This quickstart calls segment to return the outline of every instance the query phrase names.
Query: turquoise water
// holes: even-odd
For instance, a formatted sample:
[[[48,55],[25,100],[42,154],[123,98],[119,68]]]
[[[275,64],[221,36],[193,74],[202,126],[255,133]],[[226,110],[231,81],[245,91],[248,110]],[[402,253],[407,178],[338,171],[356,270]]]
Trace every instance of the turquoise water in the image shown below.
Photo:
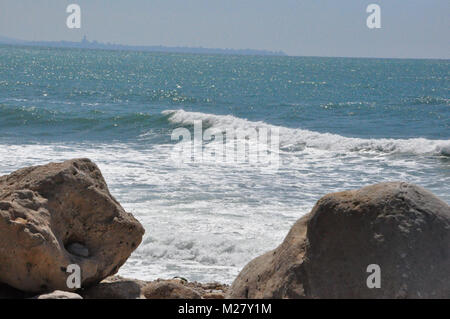
[[[112,192],[127,210],[135,214],[147,230],[144,241],[121,270],[121,274],[147,279],[162,277],[183,276],[193,280],[230,282],[242,266],[253,257],[278,245],[294,221],[309,210],[320,197],[326,193],[388,180],[404,180],[424,186],[448,202],[450,198],[450,60],[416,60],[284,57],[223,56],[57,49],[0,46],[0,174],[6,174],[20,167],[77,157],[88,157],[97,162],[103,172]],[[250,127],[277,128],[280,133],[280,167],[274,172],[261,172],[257,167],[235,164],[190,164],[182,169],[169,160],[169,154],[176,142],[170,140],[174,128],[185,127],[191,130],[195,120],[202,120],[205,126],[221,130],[229,128],[244,132]]]

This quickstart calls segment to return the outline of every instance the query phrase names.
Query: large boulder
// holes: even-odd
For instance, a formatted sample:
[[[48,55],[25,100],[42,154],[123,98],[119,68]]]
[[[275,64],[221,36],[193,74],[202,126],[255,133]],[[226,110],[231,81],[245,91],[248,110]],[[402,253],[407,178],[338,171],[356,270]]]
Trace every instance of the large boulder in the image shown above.
[[[67,267],[72,264],[77,264],[81,269],[82,287],[97,283],[116,272],[140,243],[144,232],[143,227],[131,214],[127,213],[111,195],[98,167],[88,159],[76,159],[69,161],[21,169],[9,175],[0,177],[0,281],[23,291],[40,292],[59,290],[70,291],[66,283],[68,276]]]
[[[282,244],[276,249],[250,262],[239,275],[230,289],[228,297],[235,298],[432,298],[450,298],[450,206],[420,186],[399,182],[379,184],[356,190],[330,194],[319,200],[311,212],[296,223]],[[380,289],[367,284],[376,282],[377,268],[367,268],[370,264],[379,266]]]
[[[228,291],[227,298],[240,299],[253,299],[270,298],[274,299],[289,298],[300,298],[305,297],[302,272],[301,267],[306,249],[306,234],[308,215],[299,219],[294,225],[281,245],[276,249],[268,252],[263,255],[256,258],[246,265],[232,284]]]

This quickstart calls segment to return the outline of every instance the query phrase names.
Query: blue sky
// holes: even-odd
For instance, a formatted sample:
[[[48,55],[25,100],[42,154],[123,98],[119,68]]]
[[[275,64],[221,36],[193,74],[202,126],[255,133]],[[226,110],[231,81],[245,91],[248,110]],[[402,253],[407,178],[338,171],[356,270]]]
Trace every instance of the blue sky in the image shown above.
[[[370,1],[350,0],[202,0],[0,0],[0,35],[28,40],[64,40],[79,41],[85,33],[90,40],[135,45],[196,46],[219,48],[281,50],[291,55],[322,56],[357,56],[411,58],[450,58],[450,0],[374,0]],[[82,12],[82,29],[67,29],[65,22],[68,15],[65,10],[69,3],[80,4]],[[366,25],[366,6],[372,3],[380,4],[382,29],[368,29]]]

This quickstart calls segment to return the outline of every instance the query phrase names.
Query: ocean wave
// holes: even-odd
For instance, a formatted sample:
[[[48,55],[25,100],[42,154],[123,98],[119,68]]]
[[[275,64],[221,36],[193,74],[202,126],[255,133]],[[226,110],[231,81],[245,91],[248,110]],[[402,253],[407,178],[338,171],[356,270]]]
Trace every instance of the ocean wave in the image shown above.
[[[450,156],[450,140],[434,140],[423,138],[397,139],[384,138],[376,139],[369,139],[350,137],[345,137],[337,134],[316,132],[304,129],[299,129],[276,126],[260,121],[255,122],[229,115],[218,115],[196,112],[189,112],[182,110],[167,110],[162,112],[172,124],[177,124],[183,126],[191,126],[198,120],[202,121],[204,128],[213,128],[224,131],[227,129],[232,129],[245,133],[252,129],[257,129],[264,128],[270,130],[279,129],[280,147],[284,150],[297,150],[305,148],[313,148],[332,151],[343,152],[353,151],[354,152],[376,152],[392,154],[397,153],[409,153],[419,155],[433,155]]]
[[[0,124],[2,128],[13,128],[33,126],[42,130],[49,134],[61,134],[58,130],[52,131],[47,128],[52,127],[67,127],[73,132],[88,130],[90,132],[100,132],[107,135],[126,131],[130,138],[137,137],[141,138],[148,134],[153,138],[153,129],[165,129],[175,126],[191,127],[196,120],[201,120],[204,128],[212,128],[224,131],[231,128],[244,135],[255,129],[278,129],[280,136],[280,145],[281,151],[292,152],[310,148],[340,152],[375,152],[392,154],[399,153],[409,153],[421,155],[431,155],[450,156],[450,140],[435,140],[423,138],[397,139],[384,138],[374,139],[347,137],[332,133],[322,133],[309,130],[275,126],[262,121],[251,121],[231,115],[218,115],[180,110],[167,110],[158,115],[147,112],[132,112],[115,114],[111,111],[100,109],[92,109],[56,110],[31,106],[14,107],[0,103]]]

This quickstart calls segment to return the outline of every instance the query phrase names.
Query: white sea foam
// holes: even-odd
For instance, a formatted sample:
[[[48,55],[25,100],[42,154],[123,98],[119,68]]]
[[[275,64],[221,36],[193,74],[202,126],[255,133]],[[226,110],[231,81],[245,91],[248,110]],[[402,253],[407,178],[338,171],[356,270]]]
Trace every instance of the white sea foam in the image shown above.
[[[400,139],[368,139],[349,137],[328,133],[321,133],[303,129],[297,129],[271,125],[261,121],[255,122],[239,118],[229,115],[216,115],[197,112],[189,112],[182,110],[168,110],[163,112],[164,115],[169,115],[169,119],[173,124],[188,125],[193,125],[194,121],[202,121],[207,127],[211,127],[223,130],[230,128],[242,131],[243,133],[247,132],[251,129],[266,128],[268,129],[275,128],[279,129],[281,148],[297,150],[302,147],[341,152],[350,151],[380,152],[392,154],[397,153],[426,154],[441,155],[450,156],[450,140],[434,140],[422,138]]]
[[[182,275],[190,280],[231,282],[246,263],[253,258],[278,245],[296,220],[311,209],[315,202],[326,193],[355,188],[384,181],[401,180],[418,184],[425,187],[445,200],[450,200],[450,178],[448,158],[421,155],[443,152],[448,145],[446,141],[435,141],[424,139],[400,140],[366,140],[280,127],[281,140],[284,151],[280,152],[281,164],[277,171],[262,172],[256,167],[241,165],[190,164],[181,169],[169,160],[173,142],[162,144],[147,143],[143,140],[127,143],[64,143],[17,145],[0,144],[0,175],[7,174],[18,168],[79,157],[89,157],[98,164],[103,173],[112,193],[127,210],[135,215],[145,227],[146,233],[143,242],[120,270],[121,275],[145,279],[168,278]],[[181,111],[166,111],[174,125],[191,125],[194,120],[203,119],[211,126],[221,129],[230,127],[245,131],[248,127],[269,126],[263,122],[253,122],[231,116],[223,116]],[[400,152],[420,153],[419,157]]]

